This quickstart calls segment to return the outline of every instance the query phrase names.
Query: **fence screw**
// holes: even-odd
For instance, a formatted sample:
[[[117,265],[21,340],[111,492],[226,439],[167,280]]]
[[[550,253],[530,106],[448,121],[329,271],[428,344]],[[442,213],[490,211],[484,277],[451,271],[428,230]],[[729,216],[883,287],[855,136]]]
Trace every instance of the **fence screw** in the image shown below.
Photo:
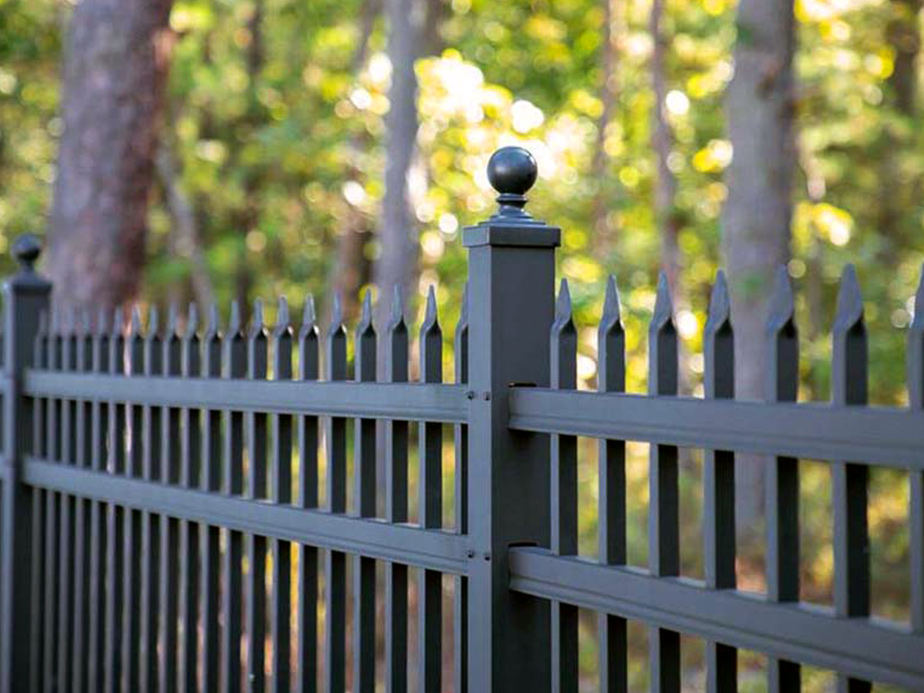
[[[484,392],[482,396],[485,401],[489,401],[491,397],[490,392],[486,392],[488,391]]]
[[[475,392],[471,390],[470,390],[466,392],[466,398],[469,400],[473,400],[475,397]]]

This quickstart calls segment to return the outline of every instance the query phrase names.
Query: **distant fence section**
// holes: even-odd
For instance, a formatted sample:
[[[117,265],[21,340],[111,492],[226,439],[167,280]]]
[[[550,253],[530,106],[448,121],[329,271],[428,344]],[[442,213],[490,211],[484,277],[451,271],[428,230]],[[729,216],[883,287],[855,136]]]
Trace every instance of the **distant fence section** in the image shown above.
[[[770,692],[799,691],[802,664],[836,671],[840,691],[869,691],[875,681],[924,692],[924,289],[909,336],[909,409],[867,407],[867,343],[859,288],[852,268],[843,277],[833,339],[833,402],[797,404],[798,344],[791,289],[784,271],[778,278],[768,325],[770,402],[734,401],[733,325],[724,278],[718,277],[705,330],[705,398],[678,397],[678,341],[666,282],[660,284],[649,334],[649,394],[625,394],[624,336],[615,284],[610,283],[598,332],[598,392],[576,391],[577,334],[566,283],[555,298],[555,252],[561,234],[523,211],[537,168],[525,150],[505,147],[494,155],[488,169],[501,206],[493,218],[465,231],[470,277],[461,319],[455,327],[455,383],[443,383],[443,336],[432,292],[419,335],[419,382],[409,382],[410,338],[399,297],[391,320],[376,331],[368,295],[352,339],[352,376],[348,376],[348,334],[337,307],[322,335],[309,299],[296,332],[283,299],[270,329],[258,304],[246,332],[235,309],[223,330],[216,312],[140,316],[80,315],[51,309],[52,286],[34,271],[40,246],[26,235],[13,248],[21,268],[6,284],[2,348],[0,692],[271,691],[576,692],[579,686],[578,609],[598,611],[599,691],[628,691],[627,622],[640,621],[649,628],[650,690],[668,693],[682,690],[681,634],[705,639],[709,691],[738,690],[738,647],[767,655]],[[869,464],[899,468],[910,473],[911,616],[909,624],[870,619],[871,574],[868,523]],[[833,487],[834,608],[800,602],[799,457],[830,461]],[[736,451],[767,467],[766,594],[736,589],[734,473]],[[703,581],[680,576],[679,446],[703,449]],[[626,440],[650,443],[648,567],[627,565]],[[598,552],[591,558],[578,552],[578,436],[598,438]]]

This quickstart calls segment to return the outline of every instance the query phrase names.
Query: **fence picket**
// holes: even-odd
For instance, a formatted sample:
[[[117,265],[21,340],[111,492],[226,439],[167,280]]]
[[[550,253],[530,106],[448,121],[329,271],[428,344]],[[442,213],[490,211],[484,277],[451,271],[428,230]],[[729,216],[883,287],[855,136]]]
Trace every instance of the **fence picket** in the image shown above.
[[[649,475],[649,570],[656,577],[670,577],[679,575],[679,529],[678,450],[676,446],[664,445],[652,445],[650,454]],[[655,309],[649,329],[649,394],[653,396],[672,396],[677,394],[678,382],[678,348],[677,335],[673,320],[673,309],[666,275],[662,272],[659,279]],[[680,633],[653,625],[650,629],[651,690],[657,693],[680,693]]]
[[[249,570],[246,589],[248,654],[247,661],[247,683],[252,693],[262,693],[265,689],[266,579],[267,542],[265,537],[250,532],[247,536],[247,551]],[[267,414],[260,412],[248,412],[246,416],[249,475],[248,489],[250,498],[264,501],[267,497]],[[254,307],[251,329],[248,336],[248,366],[247,377],[251,380],[265,380],[267,376],[268,358],[268,335],[264,323],[262,302],[257,301]]]
[[[325,693],[344,693],[346,686],[346,554],[330,549],[326,554],[325,578],[326,584],[325,665]],[[342,514],[346,513],[347,493],[346,484],[347,462],[346,418],[331,416],[328,420],[327,441],[327,491],[328,511],[333,514]],[[343,381],[347,379],[346,332],[343,322],[341,299],[337,294],[334,299],[330,326],[326,337],[328,381]]]
[[[106,521],[107,529],[105,632],[104,654],[105,662],[105,693],[117,693],[122,679],[123,634],[124,584],[122,577],[125,564],[125,530],[129,511],[112,502],[106,505]],[[108,402],[106,406],[108,441],[107,471],[111,474],[123,474],[125,470],[125,405],[114,400]],[[124,310],[117,308],[114,313],[108,348],[108,359],[109,373],[115,376],[124,374],[125,362]]]
[[[573,556],[578,554],[578,497],[577,436],[553,434],[551,438],[551,482],[550,497],[551,519],[551,551],[557,556]],[[554,601],[551,605],[552,651],[552,689],[557,693],[578,693],[578,609],[575,605]],[[550,335],[550,388],[559,390],[576,389],[577,332],[573,321],[570,293],[567,281],[563,279],[557,300],[555,316]]]
[[[290,652],[291,634],[290,630],[291,592],[291,543],[280,539],[272,539],[273,562],[272,633],[272,686],[277,693],[287,693],[290,689]],[[271,484],[273,503],[288,505],[292,504],[292,416],[287,414],[274,414],[271,418],[272,433]],[[287,300],[280,296],[278,303],[276,325],[272,332],[273,376],[276,381],[292,380],[292,346],[293,336]]]
[[[704,450],[704,558],[706,585],[711,589],[734,589],[736,585],[735,560],[735,458],[733,452],[726,450]],[[707,398],[734,399],[734,335],[730,315],[730,301],[724,273],[719,271],[710,301],[709,313],[704,336],[704,352],[705,394]],[[711,640],[706,642],[707,678],[707,692],[712,693],[734,693],[737,689],[737,649]]]
[[[179,565],[180,574],[179,655],[179,665],[178,678],[180,690],[190,693],[196,692],[198,682],[197,663],[199,654],[198,639],[201,533],[208,527],[184,520],[179,526],[180,534]],[[197,489],[200,482],[202,449],[201,418],[202,411],[185,408],[179,411],[179,426],[177,433],[180,440],[180,484],[186,489]],[[198,309],[195,303],[191,303],[188,308],[185,328],[180,343],[180,375],[184,378],[198,377],[201,371],[201,345],[198,335]]]
[[[34,655],[30,673],[31,693],[39,693],[45,690],[44,683],[47,672],[45,665],[48,653],[45,649],[48,606],[46,599],[48,574],[43,568],[46,549],[47,532],[45,528],[49,519],[47,513],[50,491],[37,491],[33,504],[33,575],[36,579],[36,584],[33,590],[33,602],[31,611],[30,650]],[[36,399],[33,404],[33,442],[35,454],[42,458],[48,459],[47,446],[47,421],[48,401],[44,399]],[[36,368],[47,369],[50,338],[50,322],[49,313],[46,309],[41,315],[34,345],[33,362]]]
[[[240,693],[242,668],[241,653],[242,623],[241,612],[242,584],[243,538],[241,532],[228,529],[225,534],[226,538],[222,569],[224,576],[224,585],[222,591],[222,611],[224,619],[222,633],[222,648],[223,692],[228,693]],[[241,496],[243,491],[243,461],[244,427],[243,413],[229,408],[224,411],[223,477],[226,495]],[[247,353],[244,335],[242,331],[240,309],[237,302],[233,302],[227,331],[222,338],[224,379],[242,379],[247,370]]]
[[[408,682],[408,565],[391,562],[386,565],[385,590],[385,635],[386,693],[406,693]],[[406,421],[388,420],[385,424],[386,521],[393,523],[403,523],[408,521],[408,461],[409,427]],[[408,333],[404,312],[403,298],[399,287],[395,285],[391,316],[386,331],[385,383],[408,382]]]
[[[832,467],[834,522],[834,598],[836,614],[843,617],[865,617],[870,615],[870,588],[869,543],[867,509],[868,487],[868,466],[847,461],[834,461]],[[855,270],[852,265],[847,265],[842,276],[838,298],[837,314],[833,330],[832,399],[836,406],[854,406],[867,404],[867,341],[862,298]],[[870,683],[838,674],[838,690],[854,693],[871,690]]]
[[[201,678],[203,691],[218,691],[220,682],[221,636],[219,625],[221,606],[219,599],[221,578],[220,528],[214,525],[204,525],[202,532],[201,575],[202,607],[202,649]],[[219,493],[222,488],[222,411],[211,409],[203,412],[204,432],[202,440],[202,453],[203,471],[201,483],[204,492]],[[218,305],[212,304],[209,310],[208,322],[203,338],[203,357],[201,374],[203,378],[221,378],[223,371],[223,337],[221,333]]]
[[[298,693],[316,693],[318,678],[318,553],[317,547],[299,544],[298,622]],[[317,416],[299,416],[298,454],[299,464],[299,505],[306,510],[318,508],[319,483],[318,472],[318,456],[319,434]],[[306,297],[302,323],[298,336],[299,379],[303,381],[316,381],[319,376],[319,337],[313,296]]]
[[[454,636],[454,692],[459,693],[467,693],[468,687],[467,676],[468,646],[468,580],[465,575],[454,576],[454,612],[453,616]],[[468,532],[468,426],[464,424],[455,424],[454,431],[455,476],[455,529],[458,534],[465,536]],[[457,385],[466,385],[468,381],[469,295],[467,283],[463,291],[459,318],[454,337],[455,377]]]
[[[598,443],[598,545],[599,561],[606,565],[624,565],[626,561],[626,474],[625,441],[601,439]],[[625,392],[625,335],[620,312],[620,302],[615,278],[610,276],[607,282],[603,312],[597,332],[598,360],[598,392]],[[628,639],[626,618],[602,612],[598,617],[599,661],[599,685],[601,693],[628,693]]]
[[[158,687],[158,677],[162,674],[157,646],[162,604],[160,588],[162,580],[161,560],[163,556],[161,549],[161,517],[155,513],[146,511],[141,514],[141,571],[140,575],[142,600],[141,619],[141,674],[139,690],[143,693],[154,693]],[[142,409],[142,419],[140,440],[143,463],[143,479],[148,482],[159,482],[162,478],[162,437],[163,417],[159,407],[145,405]],[[159,310],[153,305],[149,311],[146,337],[144,341],[144,377],[151,377],[163,374],[163,340],[160,334]]]
[[[179,617],[179,563],[180,522],[176,519],[163,515],[157,517],[160,533],[152,537],[152,543],[159,542],[160,561],[158,565],[159,575],[159,647],[154,647],[158,657],[159,680],[158,687],[159,693],[171,693],[176,690],[178,669],[177,656]],[[180,459],[182,432],[180,428],[180,409],[166,406],[160,410],[161,424],[161,438],[158,451],[161,455],[159,481],[164,484],[176,484],[180,481],[182,463]],[[178,310],[176,304],[170,304],[165,333],[162,339],[161,372],[166,377],[176,377],[181,375],[181,340],[178,330]]]
[[[89,653],[89,640],[91,568],[93,564],[91,528],[95,505],[85,498],[75,498],[74,507],[74,586],[73,590],[74,608],[73,640],[71,644],[72,674],[71,688],[76,693],[86,691]],[[91,464],[91,446],[93,435],[91,428],[91,417],[88,402],[78,401],[74,403],[75,417],[75,458],[78,467],[89,468]],[[75,369],[77,373],[92,373],[92,330],[89,312],[83,309],[79,317],[79,328],[76,333]]]
[[[924,633],[924,472],[917,470],[910,470],[910,547],[911,625],[915,632]],[[909,398],[911,409],[919,412],[924,410],[924,266],[922,266],[921,276],[915,299],[914,317],[908,335],[908,380]]]
[[[422,567],[418,572],[419,662],[419,691],[441,691],[442,639],[442,574]],[[422,422],[419,426],[419,522],[423,529],[440,529],[442,525],[442,423]],[[439,322],[435,292],[432,284],[428,292],[425,315],[420,334],[420,371],[422,383],[442,383],[442,333]]]
[[[104,686],[105,657],[105,595],[106,561],[109,539],[106,520],[106,504],[94,499],[90,506],[90,564],[87,684],[89,691],[102,691]],[[90,405],[90,467],[97,472],[105,471],[106,443],[108,436],[108,420],[105,413],[106,405],[99,401],[93,401]],[[102,374],[108,371],[109,342],[108,313],[100,309],[91,337],[91,373]]]
[[[58,568],[58,543],[60,539],[58,521],[59,515],[58,511],[61,494],[49,491],[46,495],[45,530],[45,550],[46,554],[44,584],[45,591],[44,656],[44,690],[48,693],[54,690],[56,678],[59,674],[57,652],[57,629],[60,622],[57,610],[60,574]],[[59,423],[60,401],[56,398],[49,398],[46,402],[46,443],[45,447],[49,461],[60,462],[59,449],[60,432]],[[61,348],[61,312],[59,307],[55,306],[51,319],[46,360],[49,371],[60,370]]]
[[[58,643],[57,647],[58,663],[56,676],[59,682],[71,682],[72,654],[71,650],[74,637],[74,569],[75,529],[74,525],[75,507],[75,498],[68,494],[59,494],[59,523],[58,603],[59,611],[57,627]],[[58,459],[62,465],[75,465],[74,444],[74,404],[71,400],[62,398],[58,404],[61,428]],[[75,315],[73,305],[64,309],[64,319],[59,325],[59,370],[67,372],[75,370]]]
[[[125,599],[122,648],[122,693],[139,690],[140,682],[142,584],[142,511],[125,509],[123,593]],[[134,404],[126,407],[127,425],[127,473],[129,477],[138,478],[142,476],[142,447],[143,430],[142,407]],[[127,366],[129,377],[141,377],[145,368],[145,353],[140,310],[136,305],[132,312],[130,330],[128,338],[128,359]]]
[[[767,544],[766,575],[768,598],[778,602],[799,601],[799,460],[790,457],[776,456],[768,459],[766,482]],[[799,352],[793,292],[787,268],[783,266],[777,271],[766,329],[768,361],[767,386],[767,400],[774,402],[795,402],[797,397]],[[798,692],[801,685],[800,666],[794,662],[768,657],[768,680],[771,693]]]
[[[375,686],[376,630],[376,562],[372,558],[356,555],[353,560],[353,618],[353,665],[353,690],[359,693],[374,693]],[[354,426],[354,486],[355,516],[365,518],[376,517],[376,422],[372,419],[356,419]],[[367,289],[362,305],[361,316],[355,332],[354,366],[356,382],[374,382],[376,378],[377,340],[372,318],[371,294]]]

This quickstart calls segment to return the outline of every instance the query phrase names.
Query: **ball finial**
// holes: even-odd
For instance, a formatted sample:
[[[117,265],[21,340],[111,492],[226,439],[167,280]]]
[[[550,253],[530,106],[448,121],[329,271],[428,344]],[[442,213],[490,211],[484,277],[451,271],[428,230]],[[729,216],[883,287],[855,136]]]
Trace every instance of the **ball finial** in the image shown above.
[[[538,168],[536,160],[528,150],[517,146],[508,146],[497,150],[491,157],[488,164],[487,171],[489,181],[496,191],[502,195],[512,195],[523,197],[537,180]]]
[[[31,233],[27,233],[19,236],[14,242],[12,248],[12,253],[22,269],[26,271],[32,271],[35,263],[41,254],[42,245],[38,237]]]

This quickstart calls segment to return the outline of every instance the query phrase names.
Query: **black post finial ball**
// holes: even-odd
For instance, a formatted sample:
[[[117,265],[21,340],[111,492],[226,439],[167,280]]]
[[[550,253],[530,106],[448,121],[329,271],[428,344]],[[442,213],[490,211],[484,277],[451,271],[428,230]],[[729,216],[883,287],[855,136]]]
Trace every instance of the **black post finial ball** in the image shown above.
[[[26,233],[19,236],[14,242],[12,248],[12,254],[23,270],[31,271],[40,255],[42,250],[42,244],[38,237],[30,233]]]
[[[517,146],[508,146],[497,150],[490,158],[487,168],[488,179],[494,189],[502,195],[524,196],[537,180],[538,168],[536,160],[528,150]]]

